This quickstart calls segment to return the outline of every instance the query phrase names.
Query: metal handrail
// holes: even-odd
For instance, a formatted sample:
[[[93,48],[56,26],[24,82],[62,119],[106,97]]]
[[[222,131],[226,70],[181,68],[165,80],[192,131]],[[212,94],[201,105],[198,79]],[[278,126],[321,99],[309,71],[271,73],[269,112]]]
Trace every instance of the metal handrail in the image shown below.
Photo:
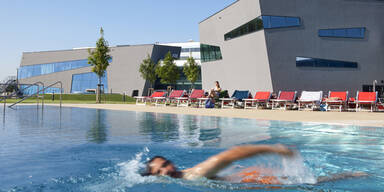
[[[36,93],[22,99],[16,102],[9,106],[7,107],[11,107],[10,108],[17,104],[22,102],[27,99],[36,95],[38,95],[39,97],[40,92],[43,92],[42,103],[42,107],[44,107],[44,92],[46,89],[51,87],[57,84],[60,84],[60,109],[62,106],[62,82],[60,81],[58,81],[46,87],[43,86],[43,89],[41,90],[38,89],[38,91]]]
[[[58,81],[42,89],[41,91],[43,91],[43,95],[42,106],[43,108],[44,102],[44,91],[48,88],[52,87],[57,84],[60,84],[60,109],[62,106],[62,95],[63,89],[62,82],[60,81]]]
[[[39,81],[37,82],[36,82],[32,84],[31,84],[28,86],[20,90],[21,91],[22,91],[29,88],[33,86],[38,86],[38,91],[39,89],[39,84],[43,87],[44,87],[44,83],[43,83]],[[12,97],[18,94],[16,93],[12,93],[11,95],[5,96],[3,97],[5,98],[0,99],[0,101],[6,100],[7,98]]]
[[[36,82],[32,84],[31,84],[28,86],[22,89],[23,90],[24,90],[33,86],[37,86],[38,90],[40,89],[40,85],[39,87],[40,83],[44,88],[44,83],[40,82]],[[4,102],[4,113],[5,115],[6,99],[9,97],[11,97],[15,95],[16,94],[18,93],[14,93],[10,95],[3,98]],[[36,91],[38,92],[32,95],[39,95],[39,91]],[[37,109],[39,104],[38,100],[38,96],[37,98]],[[22,99],[23,100],[24,100],[30,97],[32,96],[30,96]],[[8,107],[10,108],[16,104],[13,104]]]

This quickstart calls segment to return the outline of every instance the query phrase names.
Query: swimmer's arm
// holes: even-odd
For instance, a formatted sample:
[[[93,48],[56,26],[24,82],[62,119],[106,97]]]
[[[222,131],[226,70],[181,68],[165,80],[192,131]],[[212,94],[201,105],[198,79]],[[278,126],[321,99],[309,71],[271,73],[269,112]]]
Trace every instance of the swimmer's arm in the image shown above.
[[[266,154],[276,154],[286,156],[292,156],[293,152],[284,146],[282,145],[245,145],[241,146],[237,146],[209,158],[205,161],[201,163],[190,169],[183,171],[187,177],[205,177],[210,178],[215,177],[218,172],[229,165],[234,161],[243,159],[257,155]]]
[[[334,175],[326,176],[321,176],[317,178],[317,182],[319,183],[323,182],[327,182],[332,181],[344,179],[356,177],[361,177],[368,176],[368,174],[363,172],[345,172],[347,173],[332,174]]]

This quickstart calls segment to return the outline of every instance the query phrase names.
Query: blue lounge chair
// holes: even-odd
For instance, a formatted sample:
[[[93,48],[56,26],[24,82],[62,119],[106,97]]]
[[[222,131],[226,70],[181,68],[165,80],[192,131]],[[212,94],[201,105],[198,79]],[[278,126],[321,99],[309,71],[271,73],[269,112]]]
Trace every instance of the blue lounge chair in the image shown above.
[[[221,102],[222,100],[221,108],[235,108],[235,107],[237,103],[241,103],[243,99],[246,99],[250,97],[250,93],[247,89],[246,91],[235,90],[231,97],[232,98],[220,98]]]

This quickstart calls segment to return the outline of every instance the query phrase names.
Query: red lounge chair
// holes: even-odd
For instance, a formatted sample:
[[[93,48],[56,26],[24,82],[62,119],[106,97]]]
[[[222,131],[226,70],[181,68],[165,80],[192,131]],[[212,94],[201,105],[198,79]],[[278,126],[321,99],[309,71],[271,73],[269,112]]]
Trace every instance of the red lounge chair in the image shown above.
[[[176,101],[176,99],[183,96],[184,94],[184,90],[172,90],[168,97],[163,96],[161,97],[157,97],[153,98],[155,101],[154,105],[157,106],[166,106],[166,105],[168,102],[171,103],[174,101]]]
[[[347,107],[348,95],[348,91],[339,92],[329,91],[328,96],[329,97],[325,99],[326,106],[327,104],[326,110],[332,110],[332,108],[338,108],[340,112],[342,111],[344,107]]]
[[[277,109],[281,108],[282,105],[283,107],[282,109],[286,110],[287,108],[287,106],[292,106],[294,104],[296,97],[297,91],[290,91],[292,92],[284,91],[279,91],[278,98],[276,99],[271,99],[272,103],[272,109]]]
[[[178,100],[176,99],[183,97],[185,93],[185,91],[183,90],[173,90],[167,99],[166,103],[167,101],[169,104],[173,103],[177,103]]]
[[[256,108],[256,109],[260,106],[258,105],[262,105],[266,107],[271,97],[272,92],[267,91],[261,92],[263,91],[258,91],[257,93],[256,91],[255,97],[252,99],[243,99],[244,103],[244,109],[251,108]]]
[[[377,110],[380,111],[384,111],[384,99],[380,98],[377,100],[379,100],[377,104]]]
[[[188,107],[190,103],[191,104],[195,102],[199,102],[199,106],[200,108],[200,103],[199,99],[201,98],[205,98],[204,90],[197,89],[193,89],[189,97],[181,97],[177,98],[177,107],[183,107],[181,106]]]
[[[362,105],[368,105],[370,106],[370,110],[372,113],[375,107],[376,107],[377,97],[378,92],[357,92],[356,98],[356,111],[361,111],[362,109],[361,110]]]
[[[163,91],[155,91],[152,95],[148,97],[146,96],[142,96],[134,97],[136,100],[136,105],[146,105],[147,102],[152,102],[154,99],[159,98],[165,97],[165,96],[167,93]]]

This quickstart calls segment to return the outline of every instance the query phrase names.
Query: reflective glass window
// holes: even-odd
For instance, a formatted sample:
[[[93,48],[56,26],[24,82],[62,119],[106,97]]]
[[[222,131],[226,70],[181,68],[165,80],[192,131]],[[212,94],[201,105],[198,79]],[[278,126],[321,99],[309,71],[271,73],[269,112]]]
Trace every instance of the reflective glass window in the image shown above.
[[[211,61],[220,60],[222,59],[221,50],[220,52],[220,47],[218,46],[209,45],[205,44],[201,44],[200,46],[201,54],[201,62],[207,62]]]
[[[47,74],[64,71],[80,68],[85,67],[89,67],[88,60],[84,59],[82,60],[67,61],[54,63],[42,64],[32,65],[20,67],[18,71],[18,79],[22,79],[41,75]],[[108,61],[112,63],[112,59]]]
[[[233,30],[225,34],[224,37],[225,40],[229,40],[238,37],[254,32],[258,31],[262,29],[263,29],[263,22],[260,16],[248,22]]]
[[[73,74],[72,76],[72,80],[71,93],[85,93],[87,89],[97,89],[98,80],[98,76],[94,73],[92,72],[88,72],[90,73]],[[108,92],[107,73],[105,73],[105,74],[101,79],[101,81],[104,86],[104,91],[107,92]]]
[[[318,35],[321,37],[332,37],[349,38],[358,38],[363,39],[365,36],[365,28],[341,28],[339,29],[321,29],[318,31]]]
[[[296,57],[296,66],[299,67],[306,67],[325,68],[356,68],[358,67],[358,63],[356,62],[342,61],[334,60],[322,59],[314,58],[300,57]]]
[[[280,28],[285,27],[289,27],[300,26],[300,18],[298,17],[275,16],[274,16],[260,16],[244,24],[229,32],[224,35],[224,40],[228,40],[245,35],[251,33],[264,29]]]
[[[38,86],[34,85],[33,85],[29,87],[29,85],[22,85],[20,86],[20,90],[23,94],[24,95],[29,95],[36,94],[38,89]],[[61,93],[61,89],[60,88],[52,87],[48,87],[50,88],[46,88],[44,91],[45,95],[46,93],[50,94],[55,93],[59,93],[57,94]],[[40,92],[41,90],[40,94],[42,94],[43,87],[39,87]]]
[[[276,28],[289,27],[293,27],[300,26],[301,24],[300,19],[299,17],[295,17],[277,16],[262,16],[263,26],[266,29]]]

